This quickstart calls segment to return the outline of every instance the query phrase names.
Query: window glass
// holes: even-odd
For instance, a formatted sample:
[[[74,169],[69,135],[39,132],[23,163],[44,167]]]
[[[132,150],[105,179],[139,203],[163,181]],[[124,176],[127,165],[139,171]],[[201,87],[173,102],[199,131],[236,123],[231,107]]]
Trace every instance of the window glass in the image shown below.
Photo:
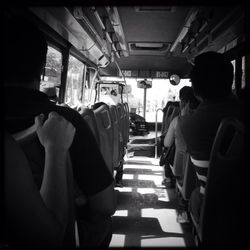
[[[51,87],[56,87],[56,92],[58,97],[59,95],[59,90],[61,83],[61,79],[62,59],[62,53],[50,46],[48,46],[47,56],[46,61],[46,65],[42,75],[41,78],[40,90],[43,91],[48,88]]]
[[[232,90],[235,91],[235,60],[231,61],[231,62],[233,66],[234,71],[234,75],[232,87]]]
[[[241,84],[241,88],[244,89],[245,87],[245,62],[246,64],[245,60],[245,56],[243,56],[242,61],[242,79],[241,77],[242,81]]]
[[[84,97],[82,101],[84,106],[86,107],[90,107],[92,102],[91,101],[91,89],[90,74],[89,70],[87,70],[86,73],[85,83],[84,92]],[[94,94],[92,97],[93,100],[94,96]],[[94,92],[93,90],[92,92]]]
[[[152,79],[152,88],[147,89],[146,98],[146,111],[145,116],[147,122],[155,122],[155,113],[158,108],[164,108],[168,101],[179,101],[179,91],[182,87],[187,86],[191,86],[191,83],[189,79],[182,79],[178,86],[174,86],[169,83],[169,79]],[[126,78],[126,83],[129,89],[128,94],[128,102],[130,110],[143,117],[144,92],[144,89],[138,88],[137,85],[137,81],[144,80],[137,78]],[[120,78],[103,77],[102,80],[108,80],[113,81],[118,80],[122,81],[124,79]],[[159,111],[157,115],[157,121],[162,123],[163,112]],[[127,96],[125,93],[123,96],[123,101],[127,103]]]
[[[74,57],[70,55],[69,60],[67,76],[66,90],[65,97],[65,103],[68,105],[73,108],[82,105],[83,84],[83,77],[84,69],[85,65],[80,61]]]
[[[180,83],[178,85],[174,86],[169,83],[169,79],[153,79],[152,84],[152,88],[147,89],[147,93],[146,98],[147,98],[146,105],[146,114],[145,112],[146,117],[145,117],[147,122],[155,122],[156,117],[156,110],[160,108],[163,109],[169,100],[170,101],[179,101],[179,91],[182,87],[187,86],[191,86],[191,83],[189,79],[181,79]],[[157,120],[158,122],[162,122],[163,116],[163,112],[159,111],[157,114]]]

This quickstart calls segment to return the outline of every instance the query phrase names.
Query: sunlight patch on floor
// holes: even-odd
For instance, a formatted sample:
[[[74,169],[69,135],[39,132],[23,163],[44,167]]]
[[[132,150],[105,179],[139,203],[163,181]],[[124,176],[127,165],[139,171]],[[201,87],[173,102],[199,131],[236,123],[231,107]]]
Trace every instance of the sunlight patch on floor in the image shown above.
[[[141,247],[185,247],[185,243],[184,238],[174,237],[167,237],[155,238],[156,237],[149,239],[142,239],[141,242]]]
[[[162,185],[163,177],[161,176],[145,175],[143,175],[139,174],[138,177],[139,180],[145,180],[152,181],[154,182],[156,186],[161,185]]]
[[[117,210],[113,216],[126,216],[124,217],[128,216],[128,210]]]
[[[141,217],[152,218],[157,218],[161,227],[162,231],[167,232],[182,234],[184,234],[180,225],[177,221],[177,213],[175,209],[161,209],[147,208],[145,209],[141,209]]]
[[[115,190],[118,190],[120,192],[132,192],[132,187],[115,187]]]
[[[129,179],[130,180],[134,179],[134,175],[132,174],[123,174],[123,181],[125,179]]]
[[[155,189],[153,188],[137,188],[137,192],[141,194],[154,194],[155,193]]]
[[[123,247],[125,244],[125,235],[121,234],[113,234],[112,237],[109,247]]]
[[[163,174],[164,170],[163,167],[157,166],[148,165],[144,164],[146,165],[133,164],[129,163],[130,164],[124,164],[124,169],[140,169],[151,170],[153,172],[162,172]]]

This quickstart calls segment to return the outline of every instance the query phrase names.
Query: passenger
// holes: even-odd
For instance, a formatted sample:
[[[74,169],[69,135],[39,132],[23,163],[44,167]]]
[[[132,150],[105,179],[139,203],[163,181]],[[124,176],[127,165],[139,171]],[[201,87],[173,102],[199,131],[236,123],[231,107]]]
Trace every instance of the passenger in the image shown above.
[[[179,102],[180,108],[180,114],[173,119],[170,124],[168,130],[164,139],[164,147],[169,148],[171,147],[174,142],[175,146],[175,152],[174,156],[173,165],[177,164],[179,151],[180,152],[185,152],[186,150],[186,145],[182,135],[179,127],[179,123],[181,119],[183,116],[187,116],[193,113],[194,109],[196,109],[199,104],[199,102],[195,96],[194,95],[192,88],[188,86],[184,86],[184,87],[180,89],[179,94],[180,104]],[[167,188],[173,187],[175,183],[175,179],[169,164],[165,164],[164,168],[166,177],[164,178],[163,183]]]
[[[165,106],[162,111],[163,111],[163,119],[161,133],[160,137],[158,139],[158,143],[157,143],[159,147],[160,151],[159,151],[161,154],[161,151],[164,145],[164,139],[167,132],[168,128],[170,124],[169,119],[171,115],[171,113],[167,114],[167,112],[168,108],[172,105],[175,106],[179,106],[179,102],[173,101],[168,101],[166,105]],[[168,117],[165,116],[168,115]]]
[[[232,93],[233,73],[233,66],[222,54],[214,52],[206,52],[196,57],[195,60],[194,66],[191,72],[190,77],[195,95],[201,100],[201,103],[196,111],[190,116],[183,117],[180,122],[180,127],[185,141],[187,145],[187,149],[190,154],[192,163],[194,165],[199,182],[199,187],[192,192],[190,200],[190,210],[197,222],[199,221],[200,209],[205,191],[209,162],[210,153],[217,130],[222,119],[226,117],[232,116],[242,120],[243,115],[238,101]]]
[[[41,73],[46,61],[47,45],[46,41],[41,32],[29,22],[23,20],[17,16],[16,19],[12,17],[6,19],[4,26],[4,44],[5,48],[4,53],[4,77],[5,93],[4,97],[5,117],[5,123],[9,133],[14,133],[27,128],[33,124],[34,117],[42,113],[46,116],[52,111],[55,111],[73,124],[76,129],[75,137],[70,148],[70,154],[72,162],[74,177],[83,195],[87,197],[87,206],[85,210],[80,209],[81,218],[89,227],[85,231],[79,228],[79,234],[90,233],[91,238],[82,237],[86,242],[79,242],[89,245],[98,246],[111,240],[111,215],[115,212],[116,200],[114,190],[114,180],[107,167],[92,133],[89,127],[79,113],[71,109],[55,105],[50,102],[47,95],[39,91],[40,79]],[[40,176],[44,175],[41,171]]]
[[[47,95],[48,95],[49,98],[52,103],[57,104],[59,100],[59,99],[56,93],[56,87],[44,87],[40,89],[41,91]]]
[[[67,166],[67,155],[75,134],[75,129],[71,123],[55,112],[50,112],[46,121],[44,121],[44,115],[36,116],[35,121],[38,137],[45,150],[45,160],[44,173],[40,190],[40,193],[34,181],[28,161],[24,153],[16,142],[9,134],[5,133],[4,155],[5,162],[4,167],[5,179],[4,177],[5,203],[5,242],[9,247],[18,246],[62,246],[68,218],[68,203]]]

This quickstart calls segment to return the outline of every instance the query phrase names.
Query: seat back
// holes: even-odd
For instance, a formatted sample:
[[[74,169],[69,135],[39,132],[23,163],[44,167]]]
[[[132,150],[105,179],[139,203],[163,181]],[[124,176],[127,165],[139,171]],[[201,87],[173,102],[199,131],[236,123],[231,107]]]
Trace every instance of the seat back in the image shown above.
[[[221,122],[216,135],[211,152],[207,179],[206,190],[201,210],[199,228],[201,241],[204,246],[227,246],[229,247],[241,245],[243,242],[246,243],[245,232],[245,212],[246,198],[244,178],[245,178],[245,129],[243,124],[234,118],[226,118]]]
[[[178,109],[180,108],[172,104],[170,104],[168,108],[166,113],[165,113],[163,117],[162,130],[162,134],[166,132],[167,132],[169,126],[174,117],[178,115],[180,110]]]
[[[38,139],[36,132],[36,127],[35,125],[25,130],[11,136],[7,134],[6,137],[10,143],[7,142],[5,149],[6,154],[11,153],[12,157],[22,166],[22,172],[17,165],[14,169],[7,165],[5,166],[6,172],[6,194],[11,195],[10,200],[13,199],[18,203],[18,198],[22,202],[27,203],[25,211],[18,210],[18,206],[12,208],[8,208],[8,210],[14,209],[15,217],[19,216],[22,217],[14,221],[20,221],[20,226],[15,225],[15,228],[22,229],[22,221],[24,219],[25,226],[24,231],[32,230],[28,239],[29,243],[27,244],[35,244],[39,245],[39,240],[42,241],[43,237],[41,233],[44,229],[44,224],[49,223],[49,218],[46,214],[46,210],[44,210],[44,203],[41,198],[39,191],[41,184],[41,177],[37,178],[38,175],[43,176],[45,157],[44,150]],[[63,246],[67,246],[72,247],[76,246],[75,223],[74,191],[73,188],[73,175],[70,157],[68,154],[67,161],[67,175],[68,197],[68,223],[65,232],[63,242]],[[20,193],[18,197],[14,197],[16,193],[12,187],[20,184],[26,190],[25,194],[29,196],[24,198]],[[25,222],[25,220],[30,220],[36,229],[31,229]],[[49,236],[44,236],[45,239],[50,237],[51,232],[47,232]],[[19,230],[19,232],[14,232],[21,235],[16,237],[23,237]],[[36,210],[36,213],[28,210],[32,210]],[[18,177],[18,181],[14,180]],[[30,213],[34,214],[31,217]],[[7,164],[10,162],[4,162]],[[7,168],[10,172],[8,173]],[[27,199],[26,201],[22,198]],[[40,239],[34,237],[39,237]]]
[[[126,130],[127,131],[126,112],[124,105],[125,104],[121,104],[120,108],[121,106],[122,118],[122,128],[123,140],[123,144],[124,148],[126,147],[127,143],[127,134]]]
[[[182,156],[181,156],[183,168],[183,176],[179,179],[177,179],[176,185],[181,194],[182,198],[185,200],[189,200],[192,192],[196,186],[196,183],[197,179],[196,174],[194,168],[190,159],[190,156],[188,152],[182,152]]]
[[[169,126],[171,122],[174,118],[175,117],[178,115],[179,115],[180,111],[180,108],[175,106],[174,106],[173,110],[170,116],[169,122]]]
[[[97,127],[96,120],[93,110],[88,108],[85,108],[81,109],[80,113],[83,118],[89,126],[98,144],[98,146],[100,141],[99,134]]]
[[[117,106],[115,105],[111,105],[110,108],[111,119],[113,128],[113,168],[115,168],[119,165],[121,150],[120,145],[120,141],[119,128],[118,119]]]
[[[114,170],[113,167],[113,130],[110,111],[108,105],[106,104],[101,104],[100,106],[95,109],[94,110],[95,119],[96,119],[97,128],[99,132],[100,144],[100,150],[102,154],[106,164],[112,175]]]
[[[123,103],[125,114],[125,140],[127,144],[129,141],[129,130],[130,120],[129,116],[130,116],[129,112],[129,108],[128,103]]]
[[[118,103],[117,106],[118,115],[118,119],[120,134],[120,140],[122,149],[124,149],[126,143],[125,140],[125,135],[124,137],[125,131],[124,133],[125,129],[125,119],[123,105],[120,103]]]
[[[161,134],[165,133],[167,130],[170,124],[169,120],[173,110],[173,107],[179,107],[179,102],[177,102],[169,101],[166,105],[164,109],[163,110],[164,112],[163,117],[161,130]],[[172,106],[171,107],[171,108],[168,107]]]

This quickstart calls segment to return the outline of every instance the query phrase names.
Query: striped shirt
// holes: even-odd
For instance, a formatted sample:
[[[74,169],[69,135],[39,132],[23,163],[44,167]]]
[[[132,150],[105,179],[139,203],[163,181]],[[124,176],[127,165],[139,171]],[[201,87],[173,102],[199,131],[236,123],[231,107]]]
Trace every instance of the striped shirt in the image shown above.
[[[200,193],[204,195],[205,193],[205,189],[207,180],[207,176],[209,164],[209,161],[203,160],[197,160],[192,157],[190,157],[195,169],[196,173],[199,183],[200,189]]]

